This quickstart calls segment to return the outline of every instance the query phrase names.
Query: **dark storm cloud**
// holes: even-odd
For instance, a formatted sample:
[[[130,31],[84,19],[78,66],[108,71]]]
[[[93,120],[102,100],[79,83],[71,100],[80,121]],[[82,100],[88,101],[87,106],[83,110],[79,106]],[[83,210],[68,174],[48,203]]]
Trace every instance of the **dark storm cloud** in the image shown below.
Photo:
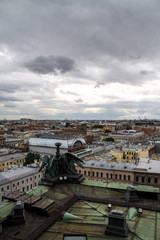
[[[79,96],[79,94],[75,93],[76,92],[66,91],[60,90],[60,93],[68,95]]]
[[[2,96],[1,94],[0,99],[0,101],[3,102],[8,101],[12,101],[16,102],[17,101],[22,101],[20,99],[10,96]]]
[[[80,103],[84,101],[83,100],[82,98],[79,98],[75,100],[76,103]]]
[[[4,107],[9,108],[13,108],[17,106],[17,105],[9,103],[5,104],[4,103]]]
[[[73,90],[69,91],[61,87],[74,83],[76,88],[76,84],[82,84],[89,92],[91,86],[101,87],[106,84],[115,83],[123,84],[125,95],[129,84],[131,88],[138,86],[139,92],[145,90],[146,84],[149,85],[149,81],[158,79],[160,56],[160,33],[159,29],[160,23],[160,1],[154,0],[136,0],[132,1],[124,0],[98,0],[66,0],[62,1],[58,0],[16,0],[12,1],[8,0],[0,1],[0,76],[1,82],[5,74],[5,79],[1,85],[0,89],[2,94],[0,100],[4,102],[6,107],[11,106],[10,102],[21,96],[25,100],[24,104],[30,103],[28,109],[22,105],[19,109],[19,114],[24,111],[35,113],[32,107],[37,104],[36,98],[43,100],[39,103],[37,115],[42,116],[43,101],[46,108],[45,99],[53,105],[52,99],[54,94],[54,104],[57,110],[68,111],[74,109],[75,118],[81,114],[86,118],[98,117],[104,116],[121,117],[122,108],[128,109],[131,108],[144,111],[148,109],[159,109],[158,88],[156,88],[157,104],[155,100],[151,105],[144,103],[144,101],[138,103],[130,102],[126,105],[123,103],[114,103],[111,100],[107,107],[103,106],[104,112],[100,113],[84,113],[83,111],[86,107],[90,108],[90,105],[82,104],[87,101],[85,94],[81,96],[76,94]],[[59,100],[56,95],[57,89],[63,89],[58,92],[66,95],[65,100],[69,95],[73,95],[72,105],[67,105],[63,100],[59,105]],[[51,74],[58,75],[57,77],[51,75],[44,79],[45,74]],[[63,74],[67,73],[63,79],[57,74]],[[12,76],[12,72],[16,80],[18,81],[13,81]],[[75,61],[80,71],[76,70]],[[33,73],[42,74],[36,77]],[[119,91],[118,86],[115,91]],[[62,113],[61,118],[65,118]],[[150,69],[155,71],[151,73]],[[29,82],[35,86],[29,85]]]
[[[75,70],[75,64],[74,60],[70,59],[66,57],[60,56],[55,56],[51,55],[47,57],[41,56],[40,56],[33,60],[28,62],[25,64],[24,65],[29,71],[40,74],[49,74],[54,73],[52,74],[57,74],[57,71],[59,71],[64,74],[64,73],[69,72]]]
[[[140,73],[140,74],[145,75],[154,74],[154,71],[141,70]]]

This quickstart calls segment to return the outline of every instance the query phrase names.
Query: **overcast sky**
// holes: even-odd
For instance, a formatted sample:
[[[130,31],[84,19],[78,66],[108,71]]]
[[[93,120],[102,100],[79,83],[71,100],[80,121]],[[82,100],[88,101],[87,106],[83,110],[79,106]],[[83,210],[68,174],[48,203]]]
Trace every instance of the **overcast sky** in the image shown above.
[[[115,119],[160,118],[160,4],[159,0],[44,0],[0,0],[0,119],[18,119],[24,117],[38,119]]]

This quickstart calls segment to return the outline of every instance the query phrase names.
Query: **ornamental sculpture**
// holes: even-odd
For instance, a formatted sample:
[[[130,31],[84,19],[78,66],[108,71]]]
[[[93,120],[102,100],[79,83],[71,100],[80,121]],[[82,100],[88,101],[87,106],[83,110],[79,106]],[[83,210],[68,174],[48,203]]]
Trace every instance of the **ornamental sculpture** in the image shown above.
[[[82,168],[83,168],[83,161],[77,157],[72,154],[68,152],[62,155],[61,156],[60,151],[59,149],[61,145],[61,143],[56,143],[57,151],[55,156],[51,155],[50,157],[47,155],[43,156],[42,159],[42,164],[39,170],[40,171],[41,171],[45,168],[46,168],[44,177],[41,182],[41,184],[48,184],[50,185],[58,180],[67,180],[73,182],[79,182],[83,180],[84,179],[82,174],[78,174],[76,168],[75,169],[75,164],[76,164]]]

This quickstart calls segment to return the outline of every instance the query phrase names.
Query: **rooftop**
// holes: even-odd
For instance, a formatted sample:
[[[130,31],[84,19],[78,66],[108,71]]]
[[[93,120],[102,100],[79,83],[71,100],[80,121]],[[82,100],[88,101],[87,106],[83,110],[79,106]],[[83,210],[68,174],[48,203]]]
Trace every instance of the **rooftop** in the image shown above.
[[[37,168],[32,168],[21,166],[19,167],[15,165],[14,165],[10,167],[12,168],[11,169],[0,173],[0,186],[11,181],[22,178],[23,177],[25,177],[37,172],[38,172],[39,169]]]
[[[14,154],[10,154],[4,155],[2,156],[1,154],[0,159],[0,163],[3,162],[16,160],[20,159],[24,159],[26,157],[27,153],[12,153]]]
[[[87,234],[88,240],[122,239],[117,237],[105,235],[105,230],[108,223],[108,215],[109,213],[108,204],[111,204],[111,209],[123,211],[126,213],[126,218],[129,228],[129,233],[128,237],[123,239],[132,239],[136,240],[140,239],[150,240],[159,239],[160,233],[160,229],[159,225],[160,221],[160,202],[156,200],[140,197],[138,202],[132,203],[128,203],[124,201],[125,188],[124,192],[117,190],[121,185],[107,187],[100,182],[94,181],[96,184],[89,180],[85,180],[80,184],[62,183],[53,187],[43,186],[39,186],[33,189],[33,191],[29,193],[35,195],[41,192],[44,199],[49,199],[53,202],[49,210],[48,208],[48,217],[33,210],[33,206],[30,211],[26,210],[26,223],[22,225],[13,227],[5,227],[5,235],[6,239],[23,240],[42,240],[47,239],[62,240],[64,234]],[[6,203],[0,206],[0,221],[3,222],[7,215],[11,212],[13,205],[12,203]],[[141,207],[142,211],[141,215],[136,215],[131,218],[129,214],[129,210],[132,206],[137,209]],[[68,214],[64,219],[64,212]],[[25,208],[27,209],[27,204]]]
[[[127,171],[136,171],[139,169],[141,169],[151,173],[155,173],[159,174],[160,172],[160,161],[156,160],[153,160],[149,158],[140,158],[138,164],[133,163],[121,162],[107,162],[105,158],[102,158],[104,159],[98,161],[96,160],[84,160],[84,167],[100,168],[103,169],[113,169]],[[109,159],[108,157],[107,159]]]

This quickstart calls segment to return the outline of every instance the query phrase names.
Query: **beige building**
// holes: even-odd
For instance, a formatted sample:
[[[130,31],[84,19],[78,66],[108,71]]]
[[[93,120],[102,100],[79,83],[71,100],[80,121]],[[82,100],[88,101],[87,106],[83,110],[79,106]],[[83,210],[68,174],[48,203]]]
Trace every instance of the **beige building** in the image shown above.
[[[108,135],[114,139],[114,141],[121,141],[125,140],[130,141],[143,140],[145,136],[144,132],[134,132],[130,130],[124,132],[122,131],[116,134],[110,134]]]
[[[160,186],[160,161],[153,160],[148,158],[143,158],[139,160],[138,164],[131,162],[130,163],[124,162],[111,162],[113,161],[108,162],[104,159],[99,161],[95,160],[89,160],[85,161],[84,167],[82,170],[81,168],[77,166],[77,171],[85,176],[85,178],[95,180],[99,180],[105,182],[116,182],[132,184],[149,185],[156,186]]]

